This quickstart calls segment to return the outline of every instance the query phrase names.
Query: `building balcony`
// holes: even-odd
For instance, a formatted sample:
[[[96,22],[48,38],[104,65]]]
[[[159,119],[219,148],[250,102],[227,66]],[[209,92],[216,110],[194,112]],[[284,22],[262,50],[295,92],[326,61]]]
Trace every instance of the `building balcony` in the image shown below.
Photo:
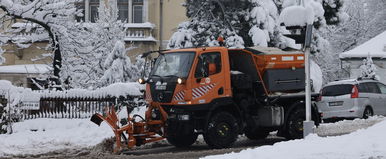
[[[124,24],[125,30],[126,31],[124,41],[127,42],[154,42],[158,41],[154,38],[153,34],[153,30],[155,26],[154,24],[147,22],[145,23],[128,23]],[[16,40],[16,39],[20,40],[21,39],[32,39],[32,37],[36,38],[38,39],[34,39],[31,41],[47,41],[48,39],[48,34],[43,32],[45,31],[39,26],[34,24],[28,23],[17,22],[12,25],[12,34],[16,34],[12,39]],[[81,23],[80,24],[86,26],[84,27],[89,27],[93,25],[97,25],[97,23]]]

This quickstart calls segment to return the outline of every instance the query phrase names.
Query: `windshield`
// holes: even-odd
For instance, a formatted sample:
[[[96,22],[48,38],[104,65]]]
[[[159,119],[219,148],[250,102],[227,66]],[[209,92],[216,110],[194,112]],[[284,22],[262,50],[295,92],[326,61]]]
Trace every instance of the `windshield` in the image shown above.
[[[194,57],[194,52],[177,52],[175,53],[171,53],[161,54],[158,58],[154,67],[154,68],[151,73],[151,76],[159,76],[163,77],[166,76],[187,77],[189,73]]]

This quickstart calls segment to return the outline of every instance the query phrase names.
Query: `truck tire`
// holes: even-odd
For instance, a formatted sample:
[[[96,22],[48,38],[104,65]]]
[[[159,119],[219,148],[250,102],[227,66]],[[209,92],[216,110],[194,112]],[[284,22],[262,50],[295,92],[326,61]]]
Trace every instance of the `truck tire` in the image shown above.
[[[248,129],[248,127],[245,131],[245,135],[248,139],[253,140],[259,140],[264,139],[269,135],[269,131],[265,130],[253,129]]]
[[[227,112],[221,112],[217,113],[211,117],[208,123],[208,127],[206,133],[204,133],[204,139],[206,143],[207,143],[209,147],[218,149],[221,148],[226,148],[232,146],[235,141],[237,140],[238,134],[238,124],[236,118],[231,114]]]
[[[183,148],[191,146],[197,139],[198,135],[196,134],[178,134],[174,135],[168,135],[167,140],[169,143],[178,148]]]
[[[286,138],[289,139],[298,139],[303,138],[303,121],[305,121],[305,110],[303,109],[298,108],[291,112],[290,113],[286,122],[287,129],[287,133]]]

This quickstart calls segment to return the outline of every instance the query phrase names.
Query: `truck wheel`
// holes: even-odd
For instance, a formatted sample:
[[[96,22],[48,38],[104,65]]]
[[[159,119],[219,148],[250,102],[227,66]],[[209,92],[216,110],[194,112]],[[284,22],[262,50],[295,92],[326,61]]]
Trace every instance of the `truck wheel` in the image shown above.
[[[264,139],[269,135],[269,131],[256,129],[248,129],[248,127],[245,131],[245,135],[248,139],[253,140],[259,140]]]
[[[197,139],[198,135],[196,134],[179,134],[181,135],[175,134],[177,135],[168,135],[167,140],[169,143],[176,147],[181,148],[188,147],[192,145]]]
[[[290,113],[286,123],[287,125],[287,129],[288,133],[286,137],[288,139],[298,139],[303,138],[303,122],[305,119],[305,110],[303,109],[296,109]]]
[[[204,139],[208,146],[212,148],[225,148],[229,147],[237,140],[238,134],[238,126],[237,121],[233,115],[227,112],[220,112],[211,117],[211,118],[208,124],[208,127],[206,133],[204,133]]]

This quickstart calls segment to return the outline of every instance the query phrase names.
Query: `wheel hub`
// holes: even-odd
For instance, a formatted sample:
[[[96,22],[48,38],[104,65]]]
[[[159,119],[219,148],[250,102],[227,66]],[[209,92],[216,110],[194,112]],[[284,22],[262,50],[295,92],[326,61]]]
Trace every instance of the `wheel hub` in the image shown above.
[[[230,127],[229,125],[225,123],[222,123],[218,125],[217,128],[217,134],[221,137],[225,137],[229,136]]]

